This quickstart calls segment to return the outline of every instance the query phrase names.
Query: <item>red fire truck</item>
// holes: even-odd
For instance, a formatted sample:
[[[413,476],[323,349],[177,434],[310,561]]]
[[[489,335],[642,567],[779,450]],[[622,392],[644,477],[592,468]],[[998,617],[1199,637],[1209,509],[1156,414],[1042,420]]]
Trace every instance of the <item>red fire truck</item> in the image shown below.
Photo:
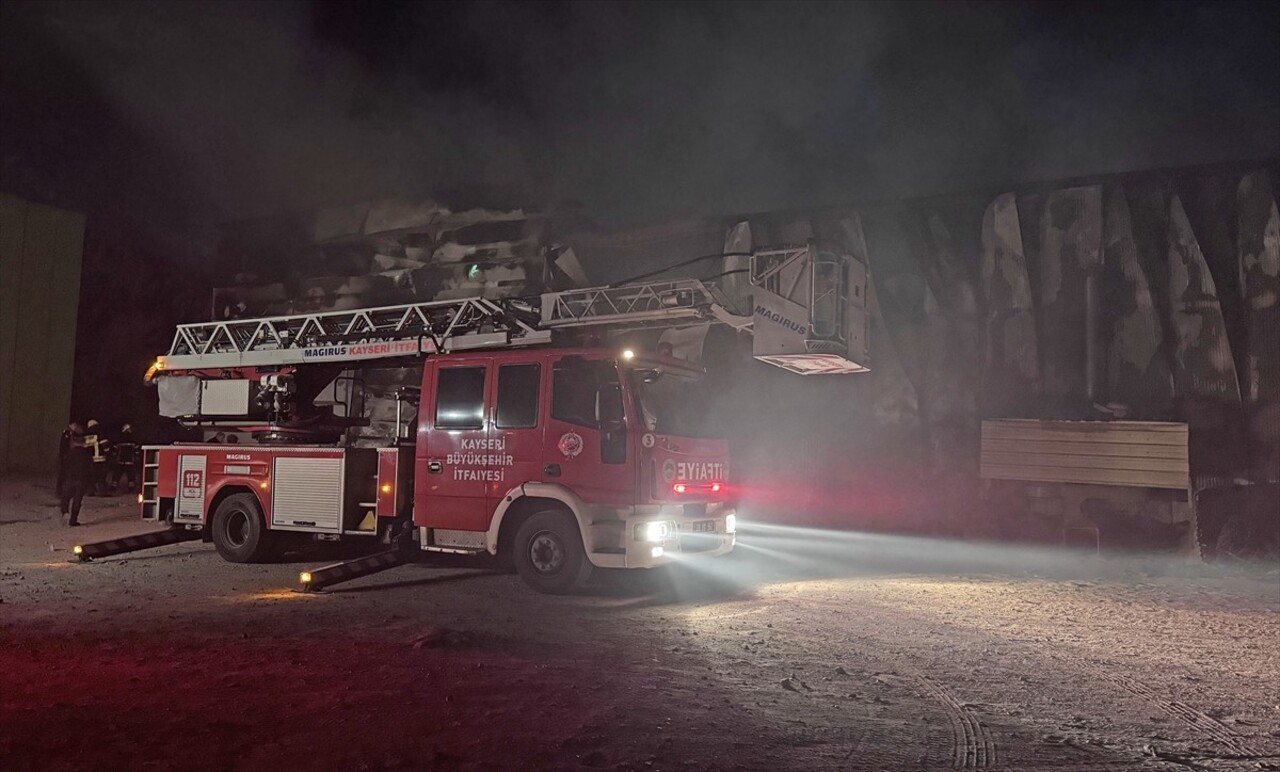
[[[751,260],[752,314],[734,315],[712,285],[688,279],[547,293],[530,300],[473,298],[321,313],[180,325],[170,348],[147,375],[159,390],[162,413],[204,430],[224,429],[254,438],[252,443],[188,443],[144,448],[142,516],[211,542],[229,562],[260,562],[299,538],[415,541],[422,551],[496,555],[510,561],[529,585],[543,592],[566,592],[578,586],[594,568],[649,568],[686,555],[721,556],[735,546],[736,517],[726,441],[704,437],[697,422],[705,404],[697,398],[701,368],[676,354],[681,330],[720,322],[753,333],[755,357],[803,374],[865,371],[865,268],[854,258],[808,245],[757,252]],[[382,435],[371,433],[367,383],[398,383],[380,392],[395,405]],[[660,338],[650,352],[583,337],[592,330]]]

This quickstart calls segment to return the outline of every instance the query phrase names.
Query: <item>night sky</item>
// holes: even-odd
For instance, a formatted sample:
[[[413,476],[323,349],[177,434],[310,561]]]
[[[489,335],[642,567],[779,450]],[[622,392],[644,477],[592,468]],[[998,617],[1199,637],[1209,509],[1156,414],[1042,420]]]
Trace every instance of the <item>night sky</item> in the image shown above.
[[[34,3],[6,1],[0,10],[0,189],[139,225],[169,237],[206,239],[219,222],[382,196],[446,194],[490,202],[573,205],[604,225],[956,192],[1082,175],[1280,156],[1280,3],[1105,4],[909,3],[900,4],[348,3]]]

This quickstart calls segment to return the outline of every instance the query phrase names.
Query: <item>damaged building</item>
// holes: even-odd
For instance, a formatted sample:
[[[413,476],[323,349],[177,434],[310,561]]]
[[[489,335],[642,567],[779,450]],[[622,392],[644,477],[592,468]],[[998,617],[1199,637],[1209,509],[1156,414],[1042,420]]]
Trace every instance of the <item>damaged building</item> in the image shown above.
[[[752,361],[739,336],[720,332],[696,343],[721,396],[710,416],[735,447],[735,473],[760,514],[815,525],[1058,540],[1070,529],[1092,530],[1098,544],[1214,547],[1230,518],[1249,518],[1245,541],[1272,540],[1280,465],[1280,222],[1276,201],[1276,165],[1203,168],[1117,175],[987,193],[824,210],[705,218],[604,233],[563,216],[519,209],[451,208],[438,202],[376,202],[227,226],[219,256],[224,285],[213,293],[213,319],[344,309],[471,296],[500,299],[634,278],[682,263],[672,274],[707,279],[744,306],[750,300],[742,269],[752,249],[813,241],[836,244],[869,266],[868,309],[871,373],[798,381]],[[1124,441],[1141,470],[1171,474],[1159,492],[1081,476],[1078,485],[999,474],[983,449],[1001,447],[999,420],[1034,420],[1072,447],[1086,441],[1068,434],[1098,427],[1139,432],[1167,425],[1173,433]],[[370,437],[394,433],[409,373],[384,371],[361,389],[367,403],[355,405],[339,379],[326,397],[335,407],[367,418]]]
[[[298,215],[226,225],[218,259],[220,272],[232,283],[214,290],[211,313],[216,320],[342,310],[479,296],[494,301],[587,284],[586,278],[571,248],[550,241],[547,217],[520,209],[450,208],[434,201],[385,200],[332,208]],[[403,425],[418,381],[413,371],[382,368],[343,373],[316,401],[332,406],[337,415],[366,420],[368,424],[357,432],[368,440],[393,438]]]

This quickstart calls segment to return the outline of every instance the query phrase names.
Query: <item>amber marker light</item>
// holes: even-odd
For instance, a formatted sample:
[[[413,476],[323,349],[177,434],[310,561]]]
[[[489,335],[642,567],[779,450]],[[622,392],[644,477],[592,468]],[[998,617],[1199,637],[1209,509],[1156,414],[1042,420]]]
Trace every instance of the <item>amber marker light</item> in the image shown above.
[[[144,382],[148,383],[153,380],[154,376],[159,372],[165,370],[165,360],[163,356],[159,356],[155,360],[149,367],[144,377]]]

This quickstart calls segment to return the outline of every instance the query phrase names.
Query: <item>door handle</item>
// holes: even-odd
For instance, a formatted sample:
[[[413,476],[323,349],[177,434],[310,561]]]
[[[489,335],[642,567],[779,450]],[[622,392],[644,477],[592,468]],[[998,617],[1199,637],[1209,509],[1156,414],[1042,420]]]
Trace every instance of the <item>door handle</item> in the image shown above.
[[[557,477],[561,475],[561,468],[559,464],[553,464],[544,464],[543,471],[544,475],[552,477]]]
[[[433,474],[440,474],[443,470],[443,464],[438,460],[430,460],[427,465],[427,472]]]

